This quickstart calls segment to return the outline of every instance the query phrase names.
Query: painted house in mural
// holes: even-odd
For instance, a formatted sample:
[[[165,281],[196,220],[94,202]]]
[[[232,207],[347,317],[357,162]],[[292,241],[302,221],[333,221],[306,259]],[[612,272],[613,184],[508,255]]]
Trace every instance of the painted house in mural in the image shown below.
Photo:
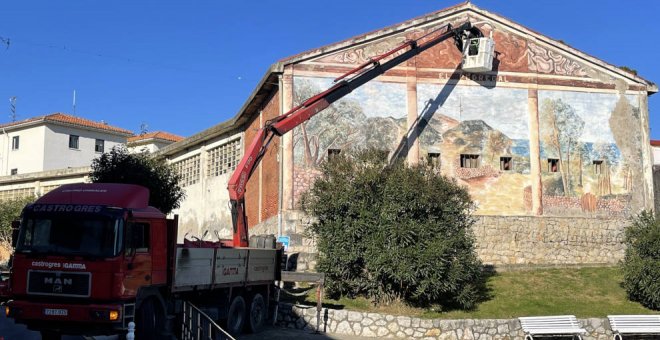
[[[470,3],[465,3],[379,30],[283,59],[271,67],[238,114],[231,120],[164,149],[162,153],[177,164],[195,153],[204,159],[205,145],[239,140],[243,150],[264,122],[284,112],[331,85],[334,78],[407,40],[417,38],[451,24],[456,25],[469,20],[495,40],[495,57],[493,71],[479,74],[461,71],[461,54],[452,41],[443,42],[359,88],[273,144],[249,183],[246,196],[249,226],[259,225],[280,234],[296,229],[298,204],[301,194],[309,187],[329,153],[358,148],[373,147],[388,151],[391,157],[402,156],[411,164],[423,163],[467,186],[477,206],[475,213],[480,216],[584,217],[592,219],[595,226],[601,218],[622,218],[638,211],[653,208],[652,159],[649,141],[648,96],[657,92],[657,85]],[[199,213],[188,228],[216,229],[227,235],[231,225],[226,208],[220,219]],[[204,182],[212,163],[199,161],[199,186],[190,189],[201,194],[210,187]],[[180,214],[185,220],[185,209],[193,213],[199,204],[191,201],[183,205]],[[226,207],[226,193],[221,194],[213,206]],[[212,189],[224,191],[226,179]]]

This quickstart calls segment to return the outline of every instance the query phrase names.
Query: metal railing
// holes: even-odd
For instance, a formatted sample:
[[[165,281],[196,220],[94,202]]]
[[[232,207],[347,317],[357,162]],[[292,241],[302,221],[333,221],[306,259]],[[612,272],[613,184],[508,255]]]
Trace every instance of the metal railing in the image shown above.
[[[181,340],[236,340],[231,335],[224,330],[205,313],[188,301],[184,301],[183,308],[183,315]]]

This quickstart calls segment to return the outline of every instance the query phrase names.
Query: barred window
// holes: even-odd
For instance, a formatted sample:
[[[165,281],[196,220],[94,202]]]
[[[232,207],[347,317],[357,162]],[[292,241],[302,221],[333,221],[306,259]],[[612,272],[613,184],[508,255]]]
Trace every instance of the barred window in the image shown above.
[[[201,163],[200,156],[199,154],[174,163],[173,164],[174,170],[180,177],[180,185],[183,187],[197,183],[200,181],[200,171]]]
[[[218,176],[231,172],[235,170],[240,159],[240,139],[236,139],[209,150],[208,153],[207,176],[211,177]]]
[[[34,187],[29,187],[27,188],[21,188],[9,190],[0,191],[0,201],[4,201],[9,200],[22,198],[27,197],[34,197]]]

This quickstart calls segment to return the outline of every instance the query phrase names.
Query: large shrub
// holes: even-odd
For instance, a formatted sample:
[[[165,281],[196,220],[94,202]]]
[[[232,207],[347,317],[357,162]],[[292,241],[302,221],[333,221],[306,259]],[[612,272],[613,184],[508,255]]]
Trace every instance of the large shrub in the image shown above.
[[[110,152],[102,154],[92,161],[91,167],[90,180],[95,183],[121,183],[142,185],[150,190],[149,205],[157,208],[166,214],[179,207],[181,200],[186,196],[179,184],[179,177],[174,170],[165,160],[153,157],[148,153],[130,153],[125,147],[113,147]]]
[[[377,302],[402,301],[415,305],[472,308],[480,297],[480,284],[482,277],[482,265],[475,252],[473,236],[470,227],[474,221],[470,214],[472,203],[466,190],[455,182],[422,167],[408,167],[402,161],[388,167],[382,152],[372,150],[359,152],[348,156],[337,156],[322,165],[322,174],[303,198],[303,208],[316,220],[309,229],[317,238],[319,254],[318,270],[327,273],[327,293],[331,296],[365,296]]]
[[[627,247],[623,263],[624,281],[624,286],[630,299],[636,301],[649,308],[659,310],[660,308],[660,220],[656,219],[651,212],[646,211],[639,214],[625,232],[625,242]]]

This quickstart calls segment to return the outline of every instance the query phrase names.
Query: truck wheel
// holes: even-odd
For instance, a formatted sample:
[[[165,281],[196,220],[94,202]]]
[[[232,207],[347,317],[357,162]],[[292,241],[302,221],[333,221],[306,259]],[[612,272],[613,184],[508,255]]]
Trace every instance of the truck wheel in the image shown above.
[[[42,340],[61,340],[62,337],[60,333],[52,331],[40,331],[41,337]]]
[[[267,310],[265,301],[263,297],[260,293],[255,293],[251,298],[249,314],[248,315],[247,322],[248,330],[253,333],[257,333],[261,331],[266,324],[267,316]]]
[[[245,301],[243,297],[239,295],[234,297],[231,303],[228,311],[227,322],[227,332],[234,336],[239,335],[244,327],[246,311],[246,305]]]
[[[150,298],[143,302],[137,312],[136,319],[136,326],[135,330],[136,334],[135,339],[145,339],[154,340],[162,338],[158,335],[164,330],[164,315],[162,309],[157,304],[155,299]]]

